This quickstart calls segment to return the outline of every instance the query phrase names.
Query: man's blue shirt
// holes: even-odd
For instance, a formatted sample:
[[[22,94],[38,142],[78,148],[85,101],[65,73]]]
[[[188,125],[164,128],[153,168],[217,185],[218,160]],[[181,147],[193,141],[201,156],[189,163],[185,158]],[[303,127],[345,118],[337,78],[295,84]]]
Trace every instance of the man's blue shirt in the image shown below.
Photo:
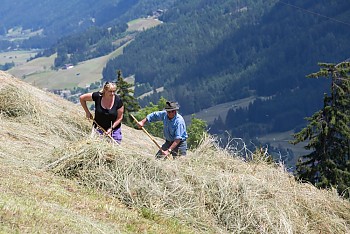
[[[146,117],[148,122],[163,121],[164,136],[167,141],[173,141],[177,139],[184,140],[186,140],[188,137],[186,130],[186,125],[183,117],[179,114],[177,112],[173,119],[170,120],[167,115],[167,111],[158,111],[150,114]]]

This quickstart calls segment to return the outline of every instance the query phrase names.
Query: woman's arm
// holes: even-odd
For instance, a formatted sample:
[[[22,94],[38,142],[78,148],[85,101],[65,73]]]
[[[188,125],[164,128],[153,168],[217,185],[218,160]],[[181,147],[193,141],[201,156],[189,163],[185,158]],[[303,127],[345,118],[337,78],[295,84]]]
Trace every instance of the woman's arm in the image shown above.
[[[92,97],[92,93],[87,93],[82,95],[81,95],[79,99],[80,101],[80,103],[84,110],[86,114],[86,118],[91,119],[93,118],[91,113],[88,108],[86,102],[89,101],[93,101]]]
[[[117,111],[118,115],[117,113],[117,118],[115,122],[112,124],[111,128],[107,129],[106,133],[109,134],[111,134],[113,128],[114,128],[119,125],[122,121],[123,120],[124,106],[120,107]]]
[[[123,106],[117,110],[118,116],[116,120],[113,124],[113,128],[114,128],[120,124],[122,122],[123,118],[124,110],[124,106]]]

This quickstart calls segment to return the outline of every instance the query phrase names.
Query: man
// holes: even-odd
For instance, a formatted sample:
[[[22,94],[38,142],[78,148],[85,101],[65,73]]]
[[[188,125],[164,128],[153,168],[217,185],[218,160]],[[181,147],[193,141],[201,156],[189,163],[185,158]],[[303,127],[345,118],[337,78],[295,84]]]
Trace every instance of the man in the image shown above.
[[[148,115],[142,120],[137,123],[139,127],[143,127],[147,122],[163,121],[163,128],[164,136],[166,140],[164,144],[162,145],[161,150],[158,151],[157,155],[163,155],[165,156],[169,154],[173,156],[185,156],[187,149],[187,144],[186,140],[188,137],[186,130],[186,125],[184,120],[182,116],[176,112],[180,106],[175,102],[167,101],[164,111],[157,111],[152,113]]]

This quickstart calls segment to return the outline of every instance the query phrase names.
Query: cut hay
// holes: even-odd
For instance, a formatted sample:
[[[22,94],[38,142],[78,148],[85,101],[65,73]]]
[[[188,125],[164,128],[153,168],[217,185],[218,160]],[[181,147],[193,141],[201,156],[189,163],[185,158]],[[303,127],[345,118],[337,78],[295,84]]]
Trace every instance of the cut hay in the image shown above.
[[[3,116],[8,117],[13,117],[28,116],[34,118],[40,108],[39,103],[24,89],[19,88],[9,85],[4,88],[0,89],[0,112]]]
[[[213,138],[209,138],[204,141],[195,153],[190,153],[187,158],[175,160],[157,160],[151,155],[146,155],[128,150],[122,147],[114,146],[104,141],[99,143],[92,139],[85,142],[76,142],[63,149],[57,149],[55,153],[56,161],[50,163],[50,169],[55,173],[79,180],[82,184],[104,190],[118,198],[127,206],[139,209],[147,208],[166,217],[175,217],[183,222],[191,225],[201,232],[220,233],[350,233],[350,203],[337,196],[335,192],[315,189],[312,185],[298,183],[281,167],[262,162],[247,163],[237,157],[229,156],[227,152],[218,148]]]
[[[64,138],[71,140],[76,140],[90,131],[92,124],[83,118],[83,114],[78,112],[76,109],[71,109],[64,106],[60,107],[61,112],[57,112],[57,101],[51,100],[48,93],[46,93],[40,90],[32,90],[24,89],[20,86],[18,87],[14,84],[10,84],[0,88],[0,118],[5,118],[12,119],[17,123],[17,127],[21,128],[23,124],[30,122],[45,129],[45,134],[56,134]]]

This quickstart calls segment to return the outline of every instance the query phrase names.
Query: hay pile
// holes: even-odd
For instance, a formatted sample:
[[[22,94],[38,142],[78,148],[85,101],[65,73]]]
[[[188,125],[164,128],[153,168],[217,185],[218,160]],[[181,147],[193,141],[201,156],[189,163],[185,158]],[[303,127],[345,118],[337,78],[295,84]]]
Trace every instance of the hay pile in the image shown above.
[[[49,93],[43,91],[30,86],[14,78],[3,82],[3,86],[0,86],[0,115],[5,118],[18,122],[19,127],[27,122],[30,122],[48,131],[46,133],[56,134],[64,138],[72,140],[82,135],[82,132],[88,132],[91,125],[83,121],[82,114],[81,112],[69,105],[64,100],[57,102],[58,97],[54,96]]]
[[[248,163],[236,158],[229,156],[227,152],[216,147],[215,141],[210,137],[203,142],[198,150],[189,154],[188,158],[180,160],[157,160],[150,154],[143,154],[141,150],[136,148],[132,151],[122,147],[114,146],[106,142],[102,143],[92,139],[83,142],[75,142],[67,149],[56,149],[55,156],[59,159],[50,164],[51,170],[56,173],[79,181],[87,186],[98,188],[116,196],[127,206],[140,209],[145,208],[167,217],[175,217],[184,223],[194,226],[199,232],[221,233],[350,233],[350,203],[336,196],[336,192],[319,190],[309,184],[300,184],[281,167],[262,162]]]
[[[89,126],[81,121],[81,116],[78,117],[78,111],[62,107],[63,112],[57,114],[57,108],[53,99],[51,103],[49,100],[42,101],[37,95],[40,95],[40,91],[36,90],[31,91],[14,85],[15,84],[10,84],[0,89],[0,114],[5,118],[13,119],[20,125],[23,123],[28,121],[45,129],[52,134],[57,134],[61,137],[69,139],[78,139],[75,137],[83,132],[88,131]],[[43,93],[43,94],[47,95],[47,93]]]
[[[36,88],[14,77],[9,76],[9,74],[0,71],[0,120],[1,122],[0,147],[2,154],[12,156],[4,158],[9,161],[18,162],[20,159],[23,163],[37,166],[42,163],[43,158],[47,160],[51,158],[50,152],[53,148],[64,144],[68,141],[83,139],[90,130],[91,124],[83,118],[83,114],[81,110],[71,103],[52,94]]]

